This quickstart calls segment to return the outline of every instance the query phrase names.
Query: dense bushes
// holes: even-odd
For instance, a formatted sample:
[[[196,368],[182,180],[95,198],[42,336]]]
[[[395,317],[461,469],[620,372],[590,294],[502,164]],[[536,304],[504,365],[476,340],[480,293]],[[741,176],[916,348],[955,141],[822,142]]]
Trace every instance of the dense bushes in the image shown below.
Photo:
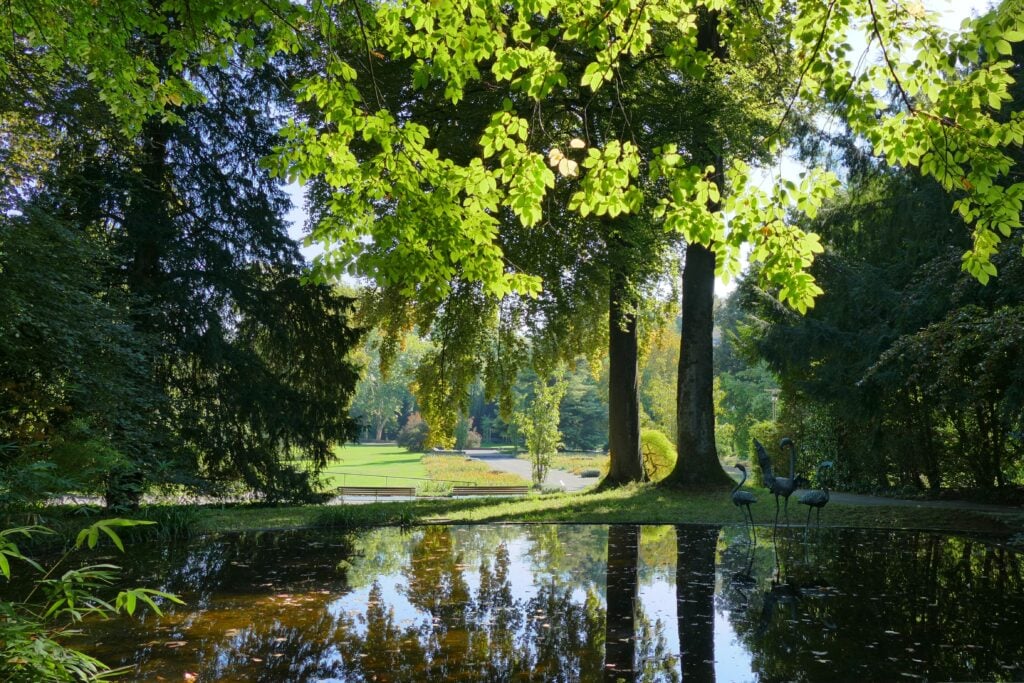
[[[641,450],[645,476],[651,481],[658,482],[671,472],[675,464],[677,457],[676,449],[666,435],[657,430],[646,429],[641,432]]]
[[[430,428],[422,418],[419,413],[413,413],[409,417],[406,423],[402,428],[399,433],[397,441],[398,445],[412,452],[423,452]]]

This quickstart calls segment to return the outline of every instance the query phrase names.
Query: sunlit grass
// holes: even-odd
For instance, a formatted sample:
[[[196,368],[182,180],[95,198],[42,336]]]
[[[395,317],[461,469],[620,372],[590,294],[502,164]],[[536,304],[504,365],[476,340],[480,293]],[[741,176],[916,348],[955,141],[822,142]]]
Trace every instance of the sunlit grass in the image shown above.
[[[429,475],[422,461],[423,455],[419,453],[412,453],[394,445],[362,445],[350,444],[335,449],[339,459],[330,464],[322,473],[325,488],[329,490],[343,485],[356,486],[415,486],[422,485]]]
[[[521,485],[530,483],[515,474],[493,470],[483,461],[469,459],[460,455],[428,455],[423,458],[423,463],[431,479],[446,482],[443,486],[437,487],[438,492],[450,490],[451,482],[469,483],[476,485]]]
[[[408,452],[403,448],[392,445],[347,445],[336,450],[339,460],[328,466],[322,474],[325,490],[331,490],[339,486],[415,486],[420,494],[436,494],[448,492],[453,484],[498,485],[521,485],[528,482],[513,474],[493,470],[484,462],[468,459],[461,455],[434,455]]]
[[[609,458],[607,454],[595,453],[597,454],[573,453],[558,453],[553,457],[551,465],[553,469],[565,470],[578,475],[587,470],[598,470],[602,472],[606,472],[608,468]]]
[[[741,513],[729,500],[728,492],[680,492],[649,485],[634,485],[597,493],[565,493],[509,498],[430,498],[407,502],[392,502],[323,506],[265,507],[254,506],[197,507],[194,521],[197,533],[324,526],[344,528],[402,524],[497,522],[617,523],[663,524],[708,524],[741,525]],[[911,507],[846,505],[831,503],[822,512],[822,526],[832,526],[926,530],[1006,534],[1024,530],[1024,514],[1000,515],[974,511]],[[765,496],[753,509],[754,518],[760,529],[771,530],[775,504]],[[806,514],[804,506],[793,505],[789,521],[795,526],[802,526]]]

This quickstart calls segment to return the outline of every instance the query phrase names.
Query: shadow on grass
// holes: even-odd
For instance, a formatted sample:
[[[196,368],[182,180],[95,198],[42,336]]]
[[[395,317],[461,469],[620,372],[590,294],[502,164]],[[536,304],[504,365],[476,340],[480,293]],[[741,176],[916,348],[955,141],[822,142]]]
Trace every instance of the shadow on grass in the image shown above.
[[[363,526],[367,525],[496,522],[511,522],[673,524],[743,524],[741,514],[728,497],[720,492],[681,492],[649,485],[634,485],[597,493],[590,492],[537,495],[513,499],[503,498],[439,499],[359,505],[337,506],[322,509],[316,523],[334,526]],[[831,505],[822,513],[822,523],[827,526],[910,529],[996,534],[1010,534],[1019,524],[984,513],[959,510],[922,509],[890,506],[867,507],[863,506]],[[774,516],[774,505],[762,503],[762,508],[754,510],[755,522],[762,527],[771,526]],[[801,507],[790,514],[790,526],[803,527],[804,511]]]
[[[408,501],[337,505],[277,506],[260,505],[146,506],[136,516],[159,522],[152,532],[159,538],[182,538],[198,533],[299,528],[326,528],[339,529],[445,523],[507,522],[674,524],[742,524],[741,512],[732,504],[727,492],[681,492],[650,485],[633,485],[601,492],[534,494],[520,498],[436,498]],[[834,526],[925,530],[1006,535],[1024,529],[1024,516],[1000,516],[975,511],[884,506],[830,504],[822,513],[822,526]],[[752,509],[756,525],[771,528],[775,506],[769,496],[759,496],[762,500]],[[47,514],[63,518],[73,526],[81,524],[81,518],[75,511],[48,507]],[[804,509],[800,507],[789,515],[793,527],[803,527]]]

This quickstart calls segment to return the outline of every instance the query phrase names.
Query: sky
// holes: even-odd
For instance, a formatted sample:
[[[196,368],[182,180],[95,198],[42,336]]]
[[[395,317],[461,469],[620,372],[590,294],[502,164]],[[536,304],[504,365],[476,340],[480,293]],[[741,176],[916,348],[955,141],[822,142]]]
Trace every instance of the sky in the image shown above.
[[[983,11],[993,3],[987,1],[969,0],[923,0],[922,4],[929,10],[938,13],[940,23],[944,29],[951,32],[959,30],[962,20]],[[305,235],[306,212],[304,208],[303,189],[296,184],[290,184],[286,189],[292,200],[292,210],[285,216],[290,225],[289,233],[292,238],[301,241]],[[781,174],[785,177],[794,178],[804,169],[790,158],[783,158],[778,168],[773,169],[773,173],[765,176]],[[726,283],[718,280],[715,289],[716,295],[724,297],[736,287],[734,282]],[[310,260],[323,250],[317,245],[302,248],[302,252],[306,259]],[[863,39],[852,38],[851,42],[856,52],[858,42],[863,45]]]

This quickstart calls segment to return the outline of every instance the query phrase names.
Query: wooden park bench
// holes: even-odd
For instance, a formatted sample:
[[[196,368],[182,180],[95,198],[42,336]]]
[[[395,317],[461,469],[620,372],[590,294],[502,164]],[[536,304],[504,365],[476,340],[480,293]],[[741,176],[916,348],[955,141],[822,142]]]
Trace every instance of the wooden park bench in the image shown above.
[[[417,490],[413,487],[368,486],[341,486],[336,489],[337,494],[343,496],[373,496],[375,500],[384,497],[414,497]]]
[[[529,487],[524,485],[520,486],[485,486],[453,486],[451,495],[454,497],[459,496],[487,496],[510,495],[527,495]]]

